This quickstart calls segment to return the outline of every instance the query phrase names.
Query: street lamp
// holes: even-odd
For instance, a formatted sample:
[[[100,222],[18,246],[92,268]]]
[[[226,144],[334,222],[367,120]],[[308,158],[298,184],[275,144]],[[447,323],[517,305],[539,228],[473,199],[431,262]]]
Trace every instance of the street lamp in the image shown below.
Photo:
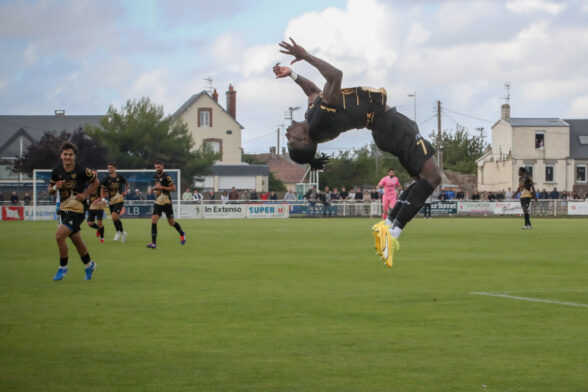
[[[409,97],[413,97],[414,99],[414,119],[415,123],[417,122],[416,109],[416,92],[412,93],[414,94],[410,94],[406,95]]]

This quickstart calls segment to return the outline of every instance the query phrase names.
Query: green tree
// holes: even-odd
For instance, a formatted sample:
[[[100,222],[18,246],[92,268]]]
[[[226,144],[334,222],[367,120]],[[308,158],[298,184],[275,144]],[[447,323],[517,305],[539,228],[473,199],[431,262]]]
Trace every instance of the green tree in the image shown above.
[[[69,141],[75,144],[78,148],[78,152],[76,156],[76,162],[81,166],[98,169],[106,166],[106,148],[97,140],[85,134],[82,128],[78,128],[72,133],[64,131],[57,133],[46,131],[39,141],[29,145],[23,156],[15,160],[11,168],[11,172],[21,172],[32,176],[34,169],[52,169],[60,163],[60,156],[59,152],[61,147],[64,142]]]
[[[350,151],[340,151],[338,155],[331,157],[324,171],[320,173],[320,180],[321,186],[328,186],[331,188],[344,186],[351,190],[354,186],[375,187],[382,177],[386,176],[389,168],[392,167],[396,170],[396,175],[403,184],[411,181],[410,175],[406,171],[400,164],[397,158],[390,154],[380,151],[375,144],[373,143],[361,148]]]
[[[470,174],[475,174],[477,171],[476,159],[482,156],[487,145],[484,141],[482,134],[478,135],[470,136],[467,131],[463,126],[457,125],[457,129],[453,132],[443,131],[441,135],[441,144],[443,155],[443,169],[456,171],[461,173]],[[439,150],[439,143],[436,135],[431,135],[435,149]]]
[[[194,151],[194,143],[184,122],[175,120],[170,116],[165,116],[162,106],[151,102],[149,98],[145,97],[138,100],[129,100],[118,110],[110,105],[107,114],[100,123],[101,127],[93,127],[87,130],[88,134],[102,142],[108,148],[108,159],[115,162],[120,169],[134,169],[153,168],[153,161],[161,160],[168,169],[176,168],[182,170],[182,186],[191,185],[195,176],[201,176],[209,173],[209,168],[217,157],[208,150]]]

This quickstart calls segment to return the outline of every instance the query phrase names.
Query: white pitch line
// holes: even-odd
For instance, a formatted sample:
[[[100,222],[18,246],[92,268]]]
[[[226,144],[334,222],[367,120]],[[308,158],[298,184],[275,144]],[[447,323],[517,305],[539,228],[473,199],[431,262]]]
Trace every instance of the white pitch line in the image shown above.
[[[492,293],[486,292],[470,292],[470,294],[487,296],[505,298],[533,302],[546,303],[562,305],[568,306],[581,307],[588,308],[588,304],[584,304],[569,302],[565,302],[545,299],[528,297],[514,296],[503,294]]]

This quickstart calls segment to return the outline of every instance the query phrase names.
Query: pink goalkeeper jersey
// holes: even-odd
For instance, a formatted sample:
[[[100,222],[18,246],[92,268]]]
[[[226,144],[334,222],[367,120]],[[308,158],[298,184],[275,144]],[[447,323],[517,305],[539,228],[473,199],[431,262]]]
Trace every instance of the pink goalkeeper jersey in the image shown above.
[[[390,195],[396,193],[396,188],[399,184],[399,180],[395,177],[391,178],[388,176],[383,177],[378,184],[378,187],[383,185],[385,193]]]

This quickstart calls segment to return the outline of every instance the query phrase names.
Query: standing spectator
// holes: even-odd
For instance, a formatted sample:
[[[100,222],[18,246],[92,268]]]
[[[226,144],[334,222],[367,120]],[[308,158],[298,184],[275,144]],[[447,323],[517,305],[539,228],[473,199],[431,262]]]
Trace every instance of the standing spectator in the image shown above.
[[[259,196],[255,189],[254,188],[251,192],[251,200],[253,201],[255,200],[259,200]]]
[[[465,196],[465,195],[462,189],[461,189],[456,193],[456,197],[454,197],[458,200],[463,200]]]
[[[294,193],[292,189],[289,189],[287,193],[285,195],[283,200],[289,202],[293,202],[297,201],[297,198],[295,193]]]
[[[480,199],[480,195],[478,191],[476,191],[472,194],[471,199],[473,201],[479,201]]]
[[[13,191],[11,195],[10,202],[14,205],[18,204],[19,198],[16,191]]]
[[[377,189],[372,189],[370,195],[370,199],[373,200],[379,200],[380,198],[380,194]]]
[[[273,202],[277,201],[278,199],[278,197],[276,193],[274,192],[276,191],[271,191],[269,196],[269,200]]]
[[[304,197],[308,202],[308,214],[310,215],[312,210],[312,216],[316,218],[316,204],[318,196],[316,189],[316,186],[313,185],[311,189],[308,190],[304,196]]]
[[[446,196],[445,191],[441,191],[439,195],[439,200],[442,201],[446,201]]]
[[[242,196],[242,199],[245,203],[249,203],[251,199],[251,195],[249,191],[250,190],[245,190]]]
[[[432,194],[428,196],[423,207],[424,218],[426,219],[427,218],[431,219],[431,207],[433,200],[433,194]]]
[[[331,215],[331,211],[330,213],[329,209],[331,205],[331,194],[330,190],[328,186],[325,186],[324,191],[325,192],[321,192],[318,196],[321,203],[323,205],[322,212],[323,217],[327,217],[327,211],[329,214],[330,217]]]
[[[266,201],[267,201],[269,196],[269,192],[267,192],[261,195],[261,200]]]
[[[488,201],[494,201],[496,200],[496,196],[495,195],[491,190],[488,194]]]
[[[29,193],[25,193],[23,200],[24,204],[26,205],[30,205],[31,203],[31,197]]]
[[[333,201],[338,201],[340,198],[340,193],[338,188],[334,188],[334,189],[331,193],[331,197]]]
[[[145,200],[145,197],[139,189],[135,189],[135,200]]]
[[[512,200],[513,196],[513,191],[512,193],[511,187],[508,187],[507,192],[506,190],[505,196],[506,200]]]
[[[558,191],[556,187],[554,187],[552,191],[549,195],[549,199],[559,199],[560,196]]]
[[[146,200],[154,200],[156,199],[152,186],[148,187],[147,192]]]
[[[360,187],[357,187],[356,190],[354,197],[354,201],[359,202],[363,201],[363,194]]]
[[[226,204],[229,200],[229,196],[227,192],[228,191],[223,191],[223,192],[221,196],[221,202],[222,204]]]
[[[239,195],[235,188],[236,187],[232,187],[231,191],[228,195],[229,200],[235,202],[239,200]]]
[[[541,199],[548,199],[549,197],[549,196],[545,188],[543,188],[543,190],[539,193],[538,198]]]
[[[565,190],[561,192],[560,198],[563,200],[568,200],[569,198],[569,193]]]
[[[215,200],[215,194],[214,190],[210,190],[208,193],[208,199],[211,200]]]
[[[195,189],[193,194],[192,195],[192,200],[199,204],[201,203],[203,199],[203,195],[197,190],[199,189]]]
[[[349,192],[347,191],[345,186],[342,186],[340,194],[340,199],[343,200],[348,200],[349,198]]]
[[[186,188],[182,194],[182,200],[184,201],[188,201],[192,200],[192,194],[189,188],[190,187]]]

